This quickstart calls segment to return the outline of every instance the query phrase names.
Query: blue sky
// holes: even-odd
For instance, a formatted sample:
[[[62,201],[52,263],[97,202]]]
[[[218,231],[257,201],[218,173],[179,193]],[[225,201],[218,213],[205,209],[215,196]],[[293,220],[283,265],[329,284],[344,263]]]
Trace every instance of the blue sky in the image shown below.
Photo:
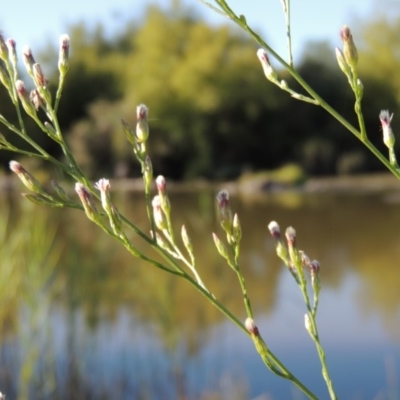
[[[6,6],[2,7],[0,18],[0,26],[6,38],[14,37],[20,50],[24,44],[29,44],[33,50],[40,49],[50,41],[57,45],[59,35],[66,32],[68,24],[83,20],[93,23],[100,21],[104,23],[109,33],[115,32],[126,20],[140,17],[146,4],[151,2],[147,0],[114,0],[110,1],[88,0],[38,0],[34,1],[22,0],[8,1]],[[357,17],[361,20],[370,17],[372,13],[379,11],[376,4],[380,3],[380,10],[390,10],[390,6],[399,6],[399,0],[292,0],[292,30],[294,54],[300,55],[303,44],[308,40],[320,40],[327,39],[336,45],[340,44],[338,32],[342,25],[356,23]],[[281,0],[227,0],[232,8],[239,13],[246,15],[248,23],[260,31],[281,54],[285,54],[285,35],[284,18],[281,6]],[[199,3],[199,0],[181,0],[185,3],[192,5],[207,20],[213,23],[224,22],[224,19]],[[154,2],[164,6],[169,4],[169,0],[155,0]]]

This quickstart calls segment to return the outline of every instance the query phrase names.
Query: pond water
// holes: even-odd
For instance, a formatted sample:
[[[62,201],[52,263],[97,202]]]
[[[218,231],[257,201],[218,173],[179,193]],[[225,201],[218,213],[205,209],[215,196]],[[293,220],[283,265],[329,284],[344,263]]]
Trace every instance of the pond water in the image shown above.
[[[0,390],[10,399],[196,399],[207,400],[230,399],[305,399],[293,385],[269,372],[260,359],[250,339],[187,283],[131,257],[121,245],[113,242],[78,210],[53,210],[29,204],[14,196],[1,199],[0,334]],[[299,247],[321,264],[322,287],[318,318],[320,335],[335,388],[340,399],[400,399],[400,193],[326,195],[286,193],[262,196],[255,199],[232,197],[232,209],[239,214],[243,232],[241,265],[255,313],[255,320],[270,349],[322,400],[329,397],[323,380],[316,350],[304,327],[305,306],[297,286],[276,255],[267,226],[272,219],[278,221],[282,229],[290,225],[296,228]],[[193,240],[199,274],[214,294],[242,321],[246,318],[240,287],[233,272],[217,254],[210,232],[224,236],[215,216],[214,192],[171,195],[172,210],[177,230],[184,222]],[[143,199],[138,195],[120,194],[115,201],[119,208],[142,229],[148,230]],[[137,236],[131,236],[135,244],[147,254],[152,254]]]

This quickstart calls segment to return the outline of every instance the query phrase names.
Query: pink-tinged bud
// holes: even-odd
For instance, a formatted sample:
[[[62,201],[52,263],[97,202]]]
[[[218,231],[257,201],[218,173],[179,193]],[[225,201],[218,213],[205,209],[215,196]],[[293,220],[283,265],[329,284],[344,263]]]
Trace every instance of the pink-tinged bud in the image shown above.
[[[35,82],[38,87],[46,87],[48,83],[48,82],[44,75],[41,67],[40,64],[36,63],[35,63],[32,68]]]
[[[358,61],[358,54],[357,49],[354,43],[352,35],[350,30],[345,24],[340,31],[340,35],[343,42],[343,53],[346,61],[349,66],[354,70],[356,66]]]
[[[221,225],[225,231],[228,235],[228,239],[232,232],[233,221],[232,212],[230,207],[229,196],[229,192],[224,189],[218,193],[216,197],[218,206],[219,217]]]
[[[33,89],[35,90],[32,90],[29,97],[34,106],[36,110],[37,111],[38,111],[40,107],[45,108],[45,103],[43,99],[40,95],[39,91],[37,89]]]
[[[259,332],[258,328],[255,324],[254,320],[252,318],[248,317],[245,321],[245,326],[247,330],[252,334],[250,335],[259,336]]]
[[[30,190],[34,192],[41,193],[43,193],[43,191],[39,182],[39,181],[30,174],[21,164],[16,161],[12,160],[14,161],[10,161],[9,166],[11,171],[17,174],[18,177],[26,187]]]
[[[318,274],[320,269],[320,265],[318,261],[317,260],[313,260],[310,264],[309,262],[310,271],[312,275]]]
[[[311,262],[309,257],[308,256],[304,251],[300,250],[299,252],[301,259],[303,267],[310,266]]]
[[[0,58],[5,61],[8,61],[8,57],[9,55],[7,46],[5,42],[3,34],[0,31]]]
[[[296,245],[296,232],[294,228],[292,227],[288,227],[286,230],[285,234],[289,247],[295,247]]]
[[[8,49],[9,55],[9,57],[15,70],[16,70],[17,66],[17,62],[16,45],[16,41],[10,38],[6,40],[6,44]]]
[[[110,184],[109,180],[103,178],[98,181],[95,185],[95,186],[100,192],[101,196],[101,200],[103,209],[108,213],[106,214],[110,214],[111,209],[110,192]]]
[[[142,143],[146,142],[148,138],[149,134],[148,117],[149,108],[143,104],[140,104],[137,108],[137,117],[138,121],[136,127],[136,137],[139,142]]]
[[[167,229],[168,225],[166,217],[161,207],[161,200],[160,196],[157,195],[153,198],[152,203],[154,220],[156,225],[158,229],[163,230]]]
[[[166,190],[166,181],[164,176],[160,175],[156,178],[156,183],[157,189],[159,193],[160,194],[164,194],[165,196]]]
[[[15,84],[18,96],[24,109],[27,114],[34,118],[36,117],[36,111],[35,107],[31,101],[24,83],[22,80],[17,80]]]
[[[67,72],[69,68],[69,57],[70,39],[68,35],[64,34],[60,36],[60,41],[58,65],[59,70],[61,75],[64,76]]]
[[[18,175],[18,174],[25,173],[26,171],[21,164],[16,161],[10,161],[9,166],[10,166],[10,170]]]
[[[80,183],[76,183],[75,186],[75,190],[79,197],[81,201],[86,214],[89,219],[97,223],[100,219],[100,215],[97,209],[90,193],[86,187],[82,184]]]
[[[23,61],[27,71],[30,76],[33,77],[33,66],[36,62],[34,58],[30,47],[28,46],[24,46],[22,51],[23,57]]]
[[[275,221],[271,221],[268,226],[268,228],[271,234],[271,236],[275,238],[275,239],[279,239],[281,237],[280,228],[277,222]]]
[[[391,121],[393,117],[392,113],[391,116],[388,110],[382,110],[380,113],[379,118],[381,122],[383,134],[383,140],[385,144],[388,148],[393,148],[393,147],[395,143],[395,139],[391,126]]]
[[[264,73],[267,79],[273,82],[277,82],[277,78],[278,76],[276,72],[273,69],[270,63],[267,52],[263,49],[262,48],[257,51],[257,55],[260,61],[264,71]]]

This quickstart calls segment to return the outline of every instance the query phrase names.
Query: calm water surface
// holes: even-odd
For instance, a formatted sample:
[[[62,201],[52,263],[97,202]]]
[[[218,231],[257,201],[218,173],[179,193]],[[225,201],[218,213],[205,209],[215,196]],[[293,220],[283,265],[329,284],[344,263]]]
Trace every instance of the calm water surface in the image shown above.
[[[305,399],[303,395],[289,383],[271,374],[264,366],[249,339],[187,284],[131,257],[124,249],[109,239],[76,210],[50,210],[13,199],[1,199],[1,217],[0,320],[1,326],[0,390],[10,399],[231,399]],[[320,260],[322,285],[318,320],[321,338],[334,384],[340,399],[400,399],[400,195],[395,193],[373,195],[301,195],[292,193],[249,199],[232,198],[232,209],[239,214],[243,231],[241,262],[258,325],[268,345],[319,398],[327,399],[328,395],[321,376],[317,353],[304,328],[305,307],[296,284],[276,256],[267,225],[272,220],[278,221],[282,229],[290,225],[296,227],[299,246],[312,258]],[[214,193],[172,195],[173,213],[178,228],[185,223],[191,236],[198,259],[198,271],[212,292],[243,321],[246,317],[239,286],[232,271],[217,254],[211,236],[213,231],[224,237],[215,219]],[[121,210],[141,227],[147,230],[143,199],[135,195],[120,195],[116,202]],[[133,235],[132,240],[149,255],[148,248]]]

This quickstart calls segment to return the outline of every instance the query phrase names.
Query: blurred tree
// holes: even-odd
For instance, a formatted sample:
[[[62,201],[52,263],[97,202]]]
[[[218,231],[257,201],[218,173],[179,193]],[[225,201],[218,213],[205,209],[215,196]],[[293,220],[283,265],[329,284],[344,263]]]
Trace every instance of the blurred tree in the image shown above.
[[[243,171],[275,168],[289,162],[297,162],[310,174],[346,173],[373,170],[382,167],[338,122],[320,108],[294,100],[265,79],[255,53],[256,45],[231,26],[210,26],[178,1],[171,1],[170,8],[149,7],[139,21],[130,21],[117,35],[107,39],[101,24],[90,30],[81,22],[71,28],[71,64],[59,110],[60,123],[77,158],[92,178],[108,175],[129,176],[139,175],[140,171],[120,126],[120,117],[135,126],[135,107],[144,102],[150,107],[150,150],[154,171],[176,179],[203,177],[215,179],[235,178]],[[400,79],[397,86],[393,65],[399,65],[397,44],[386,45],[382,58],[371,51],[376,42],[371,40],[360,44],[360,73],[365,89],[363,104],[367,129],[373,142],[384,151],[377,116],[383,107],[396,113],[399,107]],[[298,66],[303,77],[336,109],[357,126],[353,109],[354,99],[346,79],[337,66],[332,46],[323,42],[310,42],[305,47],[305,52]],[[46,48],[44,59],[55,68],[57,56],[56,49]],[[385,27],[388,38],[395,37],[400,22],[395,19]],[[377,63],[383,63],[393,79],[382,78],[382,69],[376,69]],[[279,71],[280,78],[286,79],[291,87],[297,88],[297,84],[284,71]],[[365,32],[374,31],[378,21],[365,24]],[[58,79],[55,69],[50,78],[54,90]],[[364,63],[372,57],[375,63]],[[51,150],[54,144],[46,144]],[[385,31],[382,26],[379,36]],[[40,140],[47,140],[42,134]]]

